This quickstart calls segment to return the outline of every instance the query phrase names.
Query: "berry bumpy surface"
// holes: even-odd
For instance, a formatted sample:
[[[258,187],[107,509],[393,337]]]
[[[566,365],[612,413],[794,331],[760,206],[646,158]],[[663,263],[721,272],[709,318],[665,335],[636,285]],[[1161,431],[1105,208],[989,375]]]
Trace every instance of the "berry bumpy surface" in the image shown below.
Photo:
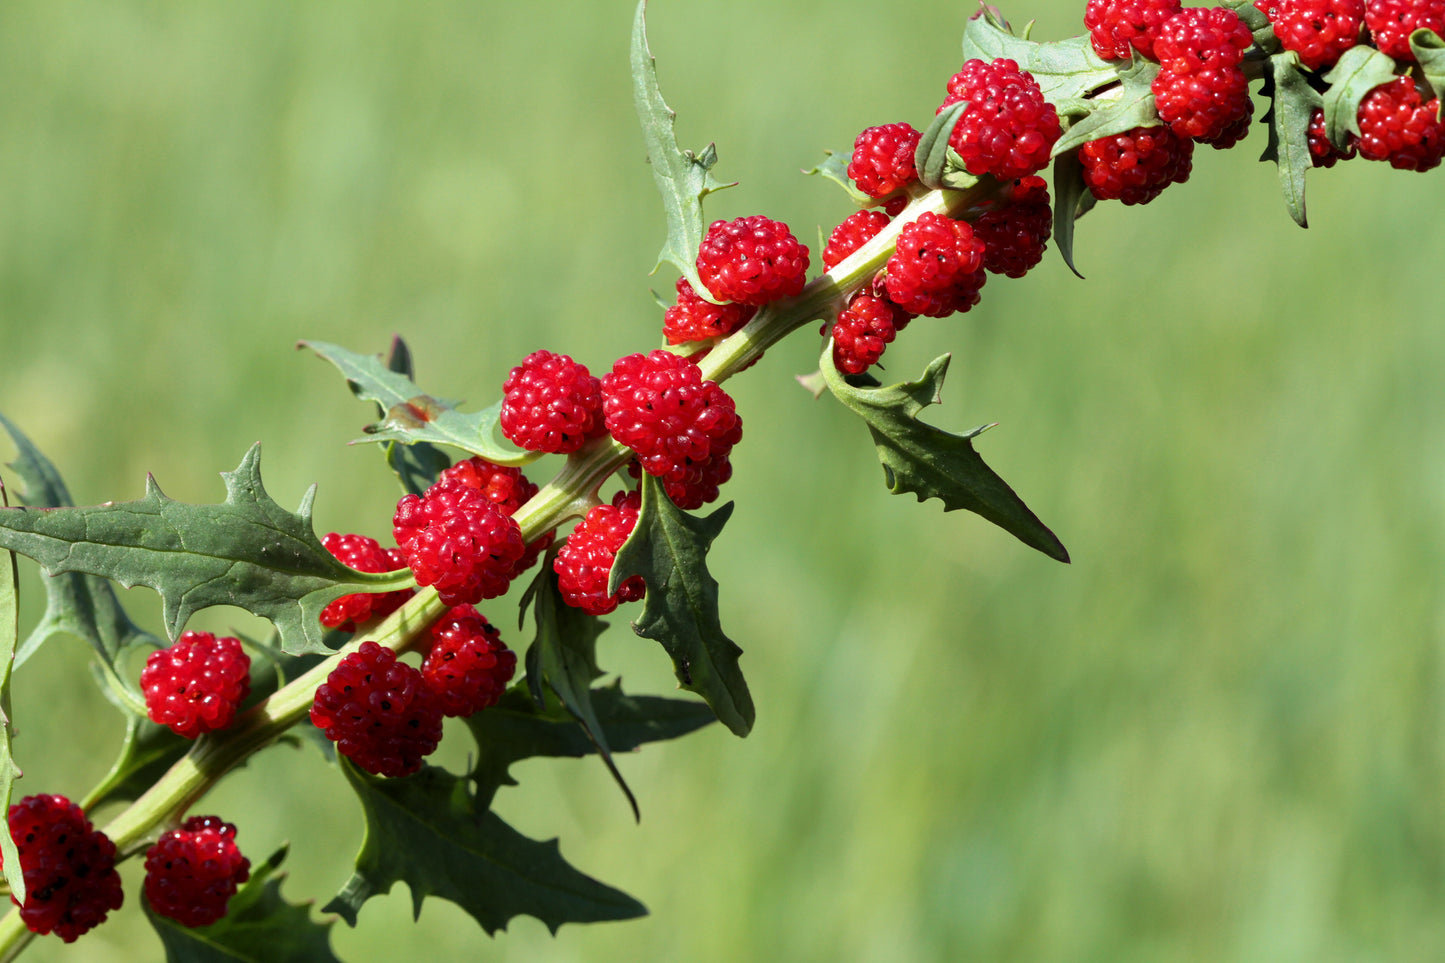
[[[319,621],[327,627],[353,631],[362,623],[391,614],[415,593],[412,589],[384,593],[359,593],[343,596],[328,604],[320,614]],[[328,533],[322,540],[323,546],[342,563],[361,572],[382,573],[408,567],[400,550],[383,548],[378,541],[363,535]]]
[[[1168,185],[1187,181],[1192,169],[1193,142],[1174,133],[1170,127],[1159,126],[1135,128],[1122,134],[1090,141],[1080,148],[1079,158],[1085,183],[1098,200],[1117,199],[1128,205],[1143,204],[1155,199]]]
[[[615,610],[620,603],[639,600],[644,596],[646,586],[641,576],[632,576],[622,582],[616,595],[608,595],[607,588],[616,554],[633,530],[639,514],[640,496],[637,492],[618,493],[613,504],[593,507],[569,535],[553,561],[560,592],[566,604],[582,609],[591,615],[603,615]]]
[[[1101,59],[1130,59],[1132,50],[1136,50],[1146,58],[1154,59],[1153,42],[1159,26],[1182,8],[1179,0],[1088,0],[1083,21],[1090,32],[1091,45]]]
[[[526,551],[518,526],[483,492],[459,480],[442,479],[421,496],[410,494],[399,500],[393,521],[393,532],[419,585],[435,587],[441,600],[449,606],[472,603],[504,594]]]
[[[761,215],[753,215],[729,221],[715,221],[709,227],[699,249],[696,264],[700,279],[716,299],[758,306],[801,293],[809,266],[809,251],[794,236],[786,224]]]
[[[396,653],[368,639],[358,650],[343,658],[316,692],[310,714],[311,721],[336,743],[337,751],[371,774],[395,777],[408,775],[420,770],[423,758],[435,750],[442,736],[442,699],[425,682],[420,671],[396,659]]]
[[[240,851],[235,841],[236,827],[214,816],[195,816],[187,819],[180,828],[162,834],[146,853],[144,890],[147,901],[155,912],[189,927],[208,926],[225,916],[230,898],[249,877],[250,862]]]
[[[503,435],[525,450],[561,454],[575,452],[588,440],[603,433],[600,409],[600,383],[585,366],[564,355],[539,349],[510,371],[503,385],[504,395],[499,418]]]
[[[949,145],[960,156],[967,170],[974,175],[991,174],[1003,181],[1032,175],[1049,164],[1051,148],[1062,132],[1056,108],[1045,99],[1036,81],[1013,60],[1001,58],[992,61],[970,60],[948,81],[947,94],[938,112],[961,100],[969,102],[950,135]]]
[[[465,717],[496,704],[515,672],[516,656],[501,640],[499,632],[471,605],[452,608],[430,629],[431,645],[421,668],[423,679],[440,698],[444,716]]]
[[[442,472],[437,482],[454,485],[461,485],[479,491],[509,518],[538,492],[538,486],[527,478],[520,468],[495,464],[479,456],[472,456],[453,465]],[[530,568],[553,541],[553,533],[549,531],[527,544],[525,552],[512,571],[513,579]],[[601,419],[600,382],[596,413],[597,427],[593,432],[594,437],[606,433]]]
[[[150,654],[140,679],[149,718],[188,739],[194,739],[206,732],[224,729],[232,723],[238,706],[250,691],[249,659],[237,638],[221,637],[205,632],[185,631],[174,645]]]
[[[1409,46],[1409,35],[1419,28],[1431,29],[1438,35],[1445,36],[1445,0],[1366,0],[1364,19],[1374,44],[1380,51],[1397,60],[1413,62],[1415,57]]]
[[[1388,162],[1397,169],[1424,171],[1437,167],[1445,154],[1445,124],[1438,119],[1439,101],[1434,99],[1425,102],[1411,77],[1400,77],[1372,89],[1361,102],[1357,117],[1360,133],[1358,152],[1361,157]]]
[[[984,266],[987,271],[1015,278],[1022,277],[1042,260],[1052,231],[1053,219],[1046,182],[1041,177],[1032,176],[1013,182],[1001,206],[979,216],[972,225],[975,237],[985,244]]]
[[[921,132],[905,122],[866,128],[856,137],[847,173],[860,191],[872,198],[882,198],[917,179],[915,153],[921,138]]]
[[[1250,30],[1233,11],[1218,7],[1185,8],[1159,26],[1153,48],[1162,68],[1152,84],[1157,114],[1181,136],[1206,141],[1237,139],[1252,110],[1248,95],[1247,80],[1240,66],[1244,51],[1254,42]]]
[[[832,358],[836,369],[845,374],[860,374],[880,359],[886,347],[911,318],[886,299],[864,294],[856,297],[839,315],[831,327],[833,346]]]
[[[826,243],[822,257],[825,269],[830,270],[860,248],[885,228],[891,219],[882,211],[868,209],[854,212],[833,229]]]
[[[969,224],[926,211],[900,231],[895,252],[887,261],[885,283],[890,300],[908,313],[940,317],[967,310],[977,303],[986,277],[983,270],[984,244],[975,237]]]
[[[114,868],[116,852],[113,842],[103,833],[94,828],[79,806],[60,795],[32,795],[11,806],[8,815],[9,832],[17,848],[28,896],[19,911],[21,920],[30,931],[41,934],[53,933],[69,943],[105,920],[110,911],[119,909],[124,901],[120,877]]]
[[[1333,65],[1347,49],[1356,45],[1365,12],[1364,0],[1255,0],[1254,6],[1268,17],[1274,32],[1284,49],[1296,52],[1303,66],[1312,70],[1319,70]]]
[[[675,285],[677,301],[665,310],[663,332],[668,343],[674,345],[726,336],[740,329],[753,317],[757,309],[752,305],[733,303],[716,305],[698,296],[686,278],[679,278]],[[599,406],[599,425],[601,419]]]

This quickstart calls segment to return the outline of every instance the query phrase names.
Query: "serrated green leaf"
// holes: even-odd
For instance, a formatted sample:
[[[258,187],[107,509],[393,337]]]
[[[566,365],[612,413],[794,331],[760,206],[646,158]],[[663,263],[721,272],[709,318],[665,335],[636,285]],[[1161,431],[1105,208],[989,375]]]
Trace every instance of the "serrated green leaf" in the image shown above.
[[[540,704],[532,698],[525,680],[512,687],[496,705],[465,719],[477,742],[478,754],[472,776],[476,786],[478,808],[488,807],[498,788],[516,784],[508,772],[513,763],[532,757],[582,758],[597,751],[574,717],[549,693]],[[591,701],[598,723],[607,733],[613,753],[630,752],[645,744],[680,737],[714,722],[716,717],[707,704],[689,699],[625,695],[618,680],[591,690]]]
[[[949,142],[954,126],[969,105],[967,101],[958,101],[939,113],[922,133],[915,151],[915,167],[921,183],[930,189],[935,190],[943,186],[945,170],[948,164]]]
[[[668,497],[658,478],[644,474],[641,485],[641,505],[638,522],[614,560],[608,592],[613,595],[624,580],[634,575],[642,576],[647,586],[641,617],[632,626],[637,635],[658,641],[672,659],[677,679],[683,688],[703,696],[725,726],[739,736],[747,736],[755,720],[755,707],[738,663],[742,650],[722,632],[717,605],[718,585],[707,570],[705,558],[711,544],[731,514],[734,503],[730,502],[703,519],[680,510]]]
[[[222,473],[228,495],[222,504],[191,505],[168,498],[149,475],[144,499],[77,508],[0,508],[0,545],[35,559],[50,574],[77,572],[108,578],[125,586],[145,585],[161,595],[167,632],[175,638],[194,612],[215,605],[236,605],[273,622],[287,652],[326,652],[318,616],[327,603],[348,592],[391,591],[411,583],[397,573],[367,574],[347,568],[322,546],[311,526],[311,505],[315,489],[309,490],[296,514],[282,509],[265,491],[261,481],[258,444],[247,453],[236,470]]]
[[[459,412],[453,402],[428,396],[407,377],[389,369],[378,356],[359,354],[325,342],[300,341],[298,347],[307,347],[339,369],[358,398],[375,402],[384,413],[382,420],[365,428],[365,436],[352,442],[396,442],[408,445],[425,442],[451,446],[501,465],[520,466],[535,460],[540,455],[502,444],[496,437],[501,401],[482,411],[466,414]]]
[[[802,171],[807,176],[821,176],[837,184],[845,190],[853,201],[860,206],[868,206],[875,203],[875,199],[861,191],[853,184],[847,173],[848,166],[851,161],[851,153],[836,153],[832,151],[825,151],[825,160],[813,168]]]
[[[1135,60],[1119,71],[1120,88],[1118,94],[1105,99],[1101,98],[1088,102],[1091,106],[1090,112],[1070,126],[1053,147],[1051,157],[1073,152],[1091,140],[1117,135],[1139,127],[1156,126],[1160,123],[1151,86],[1159,71],[1158,65],[1136,56]]]
[[[386,462],[396,475],[404,491],[409,494],[422,495],[452,463],[452,459],[441,449],[427,442],[401,443],[394,440],[382,443]],[[413,382],[415,377],[411,351],[404,340],[398,335],[393,337],[386,361],[387,369]],[[355,382],[348,382],[354,393],[361,391],[361,386]],[[386,412],[378,402],[377,407],[380,418],[385,418]]]
[[[1055,102],[1081,97],[1116,80],[1117,65],[1103,60],[1094,52],[1087,34],[1055,42],[1039,43],[1015,36],[991,8],[985,6],[968,21],[963,34],[962,47],[963,60],[1007,58],[1015,61],[1021,69],[1033,75],[1046,99]]]
[[[429,765],[410,777],[389,779],[367,775],[343,759],[340,766],[363,804],[367,829],[353,876],[323,911],[337,913],[354,926],[361,906],[372,896],[387,893],[397,881],[406,883],[412,895],[414,915],[419,915],[424,897],[435,896],[455,902],[491,935],[519,915],[535,916],[554,932],[564,923],[630,919],[645,915],[646,908],[633,898],[577,871],[562,859],[556,839],[540,842],[523,837],[492,812],[477,807],[465,779]]]
[[[938,497],[947,511],[966,509],[984,517],[1032,547],[1057,560],[1066,562],[1070,559],[1063,545],[1002,479],[988,467],[973,448],[972,440],[990,425],[957,436],[918,420],[917,415],[926,406],[937,403],[951,355],[944,355],[932,361],[919,381],[878,388],[858,388],[848,385],[831,364],[831,344],[825,349],[821,366],[833,395],[864,419],[876,445],[888,488],[895,493],[912,492],[920,501]]]
[[[628,801],[635,818],[640,820],[640,812],[635,796],[614,764],[604,728],[597,717],[591,698],[591,683],[603,674],[596,661],[596,639],[606,627],[606,623],[564,602],[558,584],[558,577],[551,565],[544,565],[534,584],[533,610],[537,633],[531,647],[538,652],[535,660],[529,655],[529,665],[535,663],[536,669],[528,671],[528,679],[532,678],[535,671],[578,722],[595,747],[599,756]]]
[[[1437,114],[1437,119],[1445,117],[1445,39],[1431,29],[1421,28],[1412,32],[1409,38],[1411,51],[1419,65],[1421,73],[1440,104]]]
[[[1082,166],[1075,151],[1055,157],[1053,164],[1054,205],[1053,210],[1053,236],[1059,253],[1071,271],[1080,279],[1084,278],[1075,265],[1073,255],[1074,225],[1081,213],[1091,207],[1094,199],[1083,179]]]
[[[1268,132],[1268,141],[1260,160],[1276,162],[1282,190],[1288,211],[1299,227],[1308,227],[1305,200],[1305,175],[1314,165],[1308,146],[1308,128],[1313,110],[1322,103],[1320,96],[1310,85],[1300,66],[1298,54],[1291,50],[1269,57],[1264,94],[1272,103],[1264,119]]]
[[[1347,135],[1360,136],[1357,116],[1360,103],[1376,87],[1395,79],[1395,61],[1373,47],[1361,44],[1346,50],[1332,69],[1323,78],[1330,85],[1323,95],[1323,107],[1327,136],[1334,145],[1342,149],[1347,145]]]
[[[646,0],[640,0],[635,13],[630,52],[635,107],[645,140],[647,155],[657,187],[662,196],[668,235],[659,254],[657,264],[670,263],[680,271],[698,295],[707,300],[714,300],[696,272],[696,259],[705,229],[702,201],[706,195],[733,185],[717,181],[710,172],[717,159],[715,146],[711,144],[700,154],[678,148],[674,129],[676,114],[663,99],[658,84],[655,61],[647,44],[645,14]]]
[[[106,579],[77,573],[69,573],[44,579],[48,604],[45,613],[16,653],[15,664],[20,666],[49,639],[58,634],[71,634],[89,643],[109,671],[106,688],[120,683],[132,694],[132,702],[141,698],[137,686],[116,669],[116,662],[122,652],[134,646],[161,646],[161,641],[134,624],[123,609],[111,585]],[[25,486],[22,501],[33,508],[73,507],[73,501],[56,467],[13,423],[0,414],[0,422],[15,444],[18,454],[11,466]],[[122,710],[134,714],[134,705],[129,705]]]
[[[310,901],[298,904],[287,901],[279,892],[286,874],[276,872],[288,852],[285,845],[260,866],[252,868],[250,878],[231,899],[225,917],[210,926],[189,928],[153,912],[147,901],[142,901],[147,916],[165,947],[167,963],[341,963],[330,948],[330,929],[335,920],[317,923],[310,918]]]
[[[12,740],[14,732],[11,702],[11,679],[19,631],[18,568],[14,553],[0,549],[0,812],[9,813],[14,781],[22,774],[14,761]],[[22,873],[13,871],[21,866],[18,850],[9,832],[0,834],[0,869],[17,903],[24,904],[27,893]],[[0,507],[8,506],[9,502],[4,483],[0,479]]]

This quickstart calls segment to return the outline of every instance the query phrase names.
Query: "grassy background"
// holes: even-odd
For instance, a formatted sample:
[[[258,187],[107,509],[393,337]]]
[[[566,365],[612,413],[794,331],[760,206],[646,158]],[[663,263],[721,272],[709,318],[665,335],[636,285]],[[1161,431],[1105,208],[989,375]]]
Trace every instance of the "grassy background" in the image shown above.
[[[1070,546],[1073,565],[1056,565],[975,519],[887,495],[861,425],[791,382],[815,365],[816,341],[803,334],[730,385],[748,425],[729,492],[739,507],[713,554],[728,632],[743,645],[760,721],[746,742],[718,728],[620,760],[644,810],[638,827],[596,762],[525,763],[498,808],[529,836],[558,836],[570,861],[649,904],[646,921],[547,931],[526,918],[492,942],[451,905],[431,900],[414,926],[403,886],[333,936],[343,959],[656,960],[1405,961],[1445,957],[1441,650],[1445,540],[1445,328],[1439,307],[1439,180],[1358,161],[1311,175],[1311,231],[1288,221],[1257,129],[1235,152],[1200,151],[1194,177],[1144,209],[1105,204],[1078,226],[1079,282],[1052,255],[1024,281],[992,278],[971,315],[916,323],[887,355],[889,374],[910,376],[941,351],[955,352],[940,425],[999,421],[980,449]],[[262,441],[268,488],[286,505],[317,481],[317,527],[384,534],[396,493],[373,449],[343,446],[369,416],[327,365],[290,347],[303,336],[372,351],[405,332],[430,392],[489,404],[510,366],[537,346],[570,353],[596,368],[655,343],[660,316],[647,290],[663,224],[632,113],[625,57],[631,3],[313,3],[11,2],[0,13],[0,406],[60,465],[80,503],[139,497],[146,470],[175,498],[209,502],[250,443]],[[770,213],[809,239],[848,211],[841,193],[797,173],[871,123],[927,121],[953,69],[966,5],[657,0],[651,41],[684,144],[719,143],[719,174],[743,185],[714,198],[711,216]],[[289,896],[327,899],[345,878],[361,820],[339,776],[306,751],[279,749],[234,775],[203,808],[235,820],[253,860],[291,839]],[[86,683],[84,646],[66,641],[25,668],[14,693],[25,791],[81,794],[109,765],[117,719]],[[133,864],[126,910],[73,947],[41,939],[35,960],[152,960],[161,950],[140,916]],[[635,692],[672,689],[666,657],[618,625],[601,654]],[[1080,4],[1051,1],[1007,11],[1049,38],[1080,32]],[[211,610],[199,627],[250,626],[238,612]],[[130,591],[126,604],[154,626],[155,597]],[[460,765],[464,738],[442,747]]]

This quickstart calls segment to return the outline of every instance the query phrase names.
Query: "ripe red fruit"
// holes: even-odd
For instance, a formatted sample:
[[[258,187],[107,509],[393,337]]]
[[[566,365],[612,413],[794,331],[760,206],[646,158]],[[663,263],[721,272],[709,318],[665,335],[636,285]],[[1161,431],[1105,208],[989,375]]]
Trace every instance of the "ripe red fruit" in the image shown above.
[[[560,592],[566,603],[594,615],[602,615],[613,611],[619,603],[635,601],[643,597],[646,586],[641,576],[632,576],[622,582],[616,595],[607,595],[607,587],[616,554],[631,533],[638,518],[640,495],[636,492],[620,493],[612,499],[614,504],[595,506],[569,535],[554,560]]]
[[[1302,65],[1311,70],[1319,70],[1333,65],[1345,51],[1357,43],[1365,12],[1365,0],[1255,0],[1254,6],[1267,16],[1283,48],[1298,53]]]
[[[353,631],[362,623],[391,614],[415,593],[412,589],[384,593],[357,593],[340,597],[326,606],[320,614],[319,621],[327,627]],[[357,534],[328,533],[322,540],[323,546],[342,563],[361,572],[376,573],[388,572],[408,567],[400,550],[383,548],[377,540]]]
[[[887,346],[912,317],[886,299],[864,294],[860,294],[841,312],[831,326],[833,364],[841,372],[847,374],[859,374],[878,361]]]
[[[431,627],[432,642],[421,669],[422,678],[440,698],[444,716],[465,717],[496,704],[515,672],[516,655],[502,643],[499,632],[472,605],[454,607]]]
[[[1343,150],[1336,147],[1328,138],[1323,109],[1317,107],[1313,111],[1307,133],[1308,148],[1311,154],[1312,166],[1326,168],[1333,167],[1338,161],[1351,159],[1357,155],[1357,139],[1352,135],[1348,135],[1347,147]]]
[[[970,59],[949,81],[947,95],[938,112],[961,100],[969,103],[950,134],[949,145],[960,155],[967,170],[974,175],[991,174],[1003,181],[1032,175],[1049,163],[1051,148],[1062,132],[1055,106],[1045,100],[1037,82],[1013,60],[1001,58],[988,62]]]
[[[31,795],[9,807],[8,828],[16,846],[28,896],[19,911],[20,919],[30,931],[41,934],[54,933],[68,944],[105,920],[109,911],[119,909],[124,901],[120,877],[114,868],[116,851],[113,843],[105,834],[94,828],[79,806],[60,795]]]
[[[1001,206],[978,217],[972,224],[974,236],[985,244],[984,267],[990,272],[1016,278],[1022,277],[1042,260],[1052,229],[1052,214],[1046,182],[1039,176],[1031,176],[1014,182]]]
[[[393,522],[395,536],[419,585],[435,586],[442,601],[448,605],[468,604],[504,594],[526,550],[518,526],[486,494],[459,481],[440,480],[422,496],[410,494],[399,500]]]
[[[235,842],[236,827],[215,816],[192,816],[179,827],[163,834],[146,852],[144,891],[151,908],[158,914],[175,920],[188,927],[208,926],[225,916],[230,898],[249,877],[250,862],[241,852]]]
[[[826,269],[830,270],[878,234],[889,222],[890,218],[886,213],[871,208],[852,213],[833,229],[825,246],[822,258]]]
[[[1438,118],[1439,100],[1424,101],[1413,80],[1406,75],[1376,87],[1368,93],[1360,105],[1357,118],[1361,134],[1358,145],[1359,155],[1367,159],[1388,161],[1394,168],[1423,171],[1438,167],[1445,152],[1445,126]]]
[[[391,777],[406,776],[421,769],[422,759],[435,750],[442,736],[442,699],[426,684],[419,670],[397,660],[395,652],[368,639],[356,651],[344,657],[317,690],[310,713],[311,721],[336,743],[337,751],[369,773]]]
[[[696,264],[702,282],[716,299],[751,305],[761,305],[800,293],[805,283],[809,262],[808,249],[797,240],[785,224],[762,215],[756,215],[728,221],[716,221],[711,224],[700,246]]]
[[[986,278],[983,270],[984,244],[975,237],[969,223],[954,220],[932,212],[925,212],[903,228],[894,253],[887,262],[885,284],[890,300],[908,313],[939,317],[970,309],[979,299],[979,292]]]
[[[856,138],[847,173],[860,191],[874,198],[882,198],[918,178],[914,158],[922,134],[906,122],[865,128]]]
[[[1094,50],[1102,59],[1130,59],[1132,49],[1153,60],[1153,42],[1158,26],[1181,9],[1180,0],[1088,0],[1083,23],[1089,29]]]
[[[1153,47],[1162,69],[1152,84],[1158,115],[1181,136],[1204,140],[1216,140],[1236,132],[1240,122],[1250,111],[1247,82],[1240,65],[1243,53],[1254,41],[1250,30],[1233,11],[1219,7],[1185,8],[1160,25]]]
[[[1122,134],[1087,142],[1079,151],[1084,181],[1097,200],[1118,199],[1127,205],[1143,204],[1155,199],[1168,185],[1187,181],[1192,168],[1193,142],[1174,133],[1170,127],[1160,126],[1135,128]]]
[[[676,283],[677,302],[665,310],[663,331],[668,343],[675,345],[729,335],[744,326],[756,312],[756,306],[734,303],[716,305],[698,296],[686,278],[680,277]]]
[[[216,636],[207,632],[185,631],[175,644],[150,654],[139,679],[145,696],[148,716],[154,722],[168,727],[185,738],[194,739],[204,733],[226,728],[233,721],[237,707],[249,692],[249,659],[237,638]]]
[[[495,464],[479,456],[474,456],[456,463],[442,472],[439,481],[449,484],[459,484],[479,491],[491,501],[509,518],[538,492],[539,488],[526,477],[520,468]],[[510,575],[513,579],[530,568],[553,541],[553,532],[548,532],[527,544],[525,552]],[[599,381],[597,409],[598,433],[606,433],[601,418],[600,387]]]
[[[1423,28],[1431,29],[1438,35],[1445,36],[1445,0],[1366,0],[1364,19],[1375,45],[1380,51],[1397,60],[1414,61],[1415,57],[1409,46],[1409,37],[1415,30]]]
[[[510,371],[503,385],[504,397],[499,419],[502,432],[510,441],[527,450],[564,454],[574,452],[588,440],[603,433],[600,412],[600,387],[598,379],[590,374],[587,367],[564,355],[539,349]]]

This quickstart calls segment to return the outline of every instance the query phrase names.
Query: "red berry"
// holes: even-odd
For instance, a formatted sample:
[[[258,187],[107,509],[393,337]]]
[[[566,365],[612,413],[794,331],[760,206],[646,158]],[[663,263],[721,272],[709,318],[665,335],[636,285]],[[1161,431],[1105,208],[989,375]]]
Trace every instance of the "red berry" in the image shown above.
[[[328,604],[320,614],[319,621],[327,627],[353,631],[362,623],[391,614],[415,593],[412,589],[381,593],[359,593],[343,596]],[[329,533],[321,539],[324,547],[343,564],[358,571],[370,573],[388,572],[407,567],[404,556],[397,549],[384,549],[376,539],[356,534]]]
[[[18,914],[28,930],[42,935],[53,932],[68,944],[106,919],[109,911],[119,909],[124,902],[121,881],[114,867],[116,851],[111,839],[95,828],[79,807],[60,795],[31,795],[11,806],[8,815],[9,831],[16,846],[28,895]]]
[[[823,252],[823,262],[826,269],[830,270],[878,234],[889,223],[890,217],[882,211],[869,209],[856,211],[843,220],[831,233]]]
[[[468,716],[496,704],[516,670],[516,655],[502,643],[499,632],[472,605],[454,607],[431,627],[432,644],[420,670],[424,680],[440,696],[443,714],[447,716]]]
[[[531,354],[510,372],[503,385],[504,397],[500,414],[501,431],[511,441],[526,450],[565,454],[578,450],[587,440],[603,433],[600,414],[599,381],[581,364],[564,355],[539,350]]]
[[[1357,139],[1352,135],[1348,135],[1347,147],[1343,150],[1336,147],[1328,138],[1323,109],[1317,107],[1313,111],[1307,133],[1307,140],[1312,160],[1312,166],[1326,168],[1333,167],[1337,161],[1351,159],[1357,154]]]
[[[633,354],[620,359],[603,379],[604,413],[611,436],[636,452],[643,469],[679,491],[691,490],[704,481],[707,466],[726,458],[743,433],[733,400],[715,382],[702,380],[698,367],[692,361],[659,349],[647,355]]]
[[[395,536],[419,585],[436,587],[441,601],[450,606],[472,603],[504,594],[526,550],[519,528],[486,494],[459,481],[438,481],[422,496],[410,494],[399,500],[393,522]]]
[[[734,303],[716,305],[697,295],[687,279],[681,277],[676,281],[677,302],[666,310],[664,317],[664,334],[669,344],[675,345],[729,335],[744,326],[756,312],[756,306]]]
[[[1247,82],[1240,65],[1243,53],[1254,41],[1250,30],[1233,11],[1221,7],[1185,8],[1160,25],[1153,47],[1162,69],[1152,84],[1158,115],[1181,136],[1204,140],[1218,139],[1234,132],[1242,117],[1247,117],[1250,110]]]
[[[631,533],[636,523],[640,504],[638,492],[618,493],[613,504],[594,507],[569,535],[554,560],[560,591],[565,602],[596,616],[612,612],[621,603],[642,599],[646,585],[640,576],[632,576],[623,581],[616,595],[607,595],[607,586],[616,554]]]
[[[208,926],[226,915],[229,900],[249,877],[250,862],[240,851],[235,842],[236,827],[214,816],[195,816],[187,819],[180,828],[164,833],[146,852],[144,891],[151,908],[157,913],[189,927]]]
[[[520,468],[495,464],[478,455],[457,463],[442,472],[439,481],[451,484],[460,484],[479,491],[497,506],[505,516],[510,517],[538,492],[538,486],[527,479]],[[548,532],[527,544],[526,551],[511,574],[513,579],[530,568],[553,541],[553,532]],[[600,431],[606,433],[601,421],[600,386],[599,382],[597,417]]]
[[[1038,175],[1017,180],[1010,188],[1008,198],[1001,207],[984,213],[973,222],[973,234],[985,244],[984,266],[987,271],[1016,278],[1021,277],[1042,260],[1052,228],[1052,215],[1046,182]]]
[[[1168,185],[1187,181],[1192,168],[1193,142],[1174,133],[1169,126],[1137,127],[1125,133],[1088,142],[1079,151],[1084,181],[1098,200],[1118,199],[1127,205],[1143,204],[1155,199]]]
[[[914,157],[922,134],[905,122],[866,128],[856,138],[847,173],[860,191],[874,198],[882,198],[917,179]]]
[[[939,317],[970,309],[979,299],[979,292],[985,280],[983,268],[984,244],[974,236],[969,224],[926,211],[901,230],[895,252],[887,262],[885,284],[890,300],[908,313]]]
[[[1414,62],[1415,58],[1408,44],[1409,35],[1420,28],[1432,29],[1437,35],[1445,36],[1445,0],[1365,0],[1364,19],[1377,48],[1394,59]]]
[[[1285,50],[1295,51],[1306,68],[1316,70],[1332,66],[1347,49],[1356,45],[1365,13],[1365,0],[1255,0],[1254,6],[1267,15],[1276,36]]]
[[[249,659],[237,638],[216,636],[207,632],[185,631],[175,644],[150,654],[140,677],[150,719],[189,739],[194,739],[203,733],[226,728],[233,721],[237,707],[249,692]]]
[[[970,60],[948,82],[948,93],[938,112],[957,102],[968,101],[968,106],[961,115],[950,136],[949,144],[961,157],[967,170],[974,175],[991,174],[1003,181],[1031,175],[1049,164],[1052,145],[1060,137],[1061,129],[1055,106],[1045,100],[1037,82],[1013,60],[1000,58],[992,61]]]
[[[761,215],[755,215],[728,221],[715,221],[709,228],[701,244],[696,263],[700,278],[711,294],[718,299],[751,305],[761,305],[800,293],[805,283],[809,262],[808,248],[797,241],[786,224]]]
[[[1180,0],[1088,0],[1083,22],[1090,31],[1092,46],[1100,58],[1107,59],[1130,59],[1132,49],[1153,60],[1153,42],[1158,26],[1181,9]]]
[[[839,315],[832,325],[833,361],[836,368],[846,374],[859,374],[878,361],[887,346],[911,317],[887,300],[869,295],[857,295]]]
[[[395,652],[368,639],[356,651],[344,657],[317,690],[310,714],[311,721],[337,744],[336,750],[369,773],[391,777],[408,775],[421,769],[422,759],[435,750],[442,736],[442,699],[425,683],[419,670],[397,660]]]
[[[1369,92],[1359,106],[1357,118],[1361,133],[1358,146],[1360,156],[1368,159],[1388,161],[1394,168],[1424,171],[1437,167],[1445,153],[1445,126],[1437,117],[1440,102],[1434,98],[1425,103],[1411,77],[1406,76],[1378,86]]]

